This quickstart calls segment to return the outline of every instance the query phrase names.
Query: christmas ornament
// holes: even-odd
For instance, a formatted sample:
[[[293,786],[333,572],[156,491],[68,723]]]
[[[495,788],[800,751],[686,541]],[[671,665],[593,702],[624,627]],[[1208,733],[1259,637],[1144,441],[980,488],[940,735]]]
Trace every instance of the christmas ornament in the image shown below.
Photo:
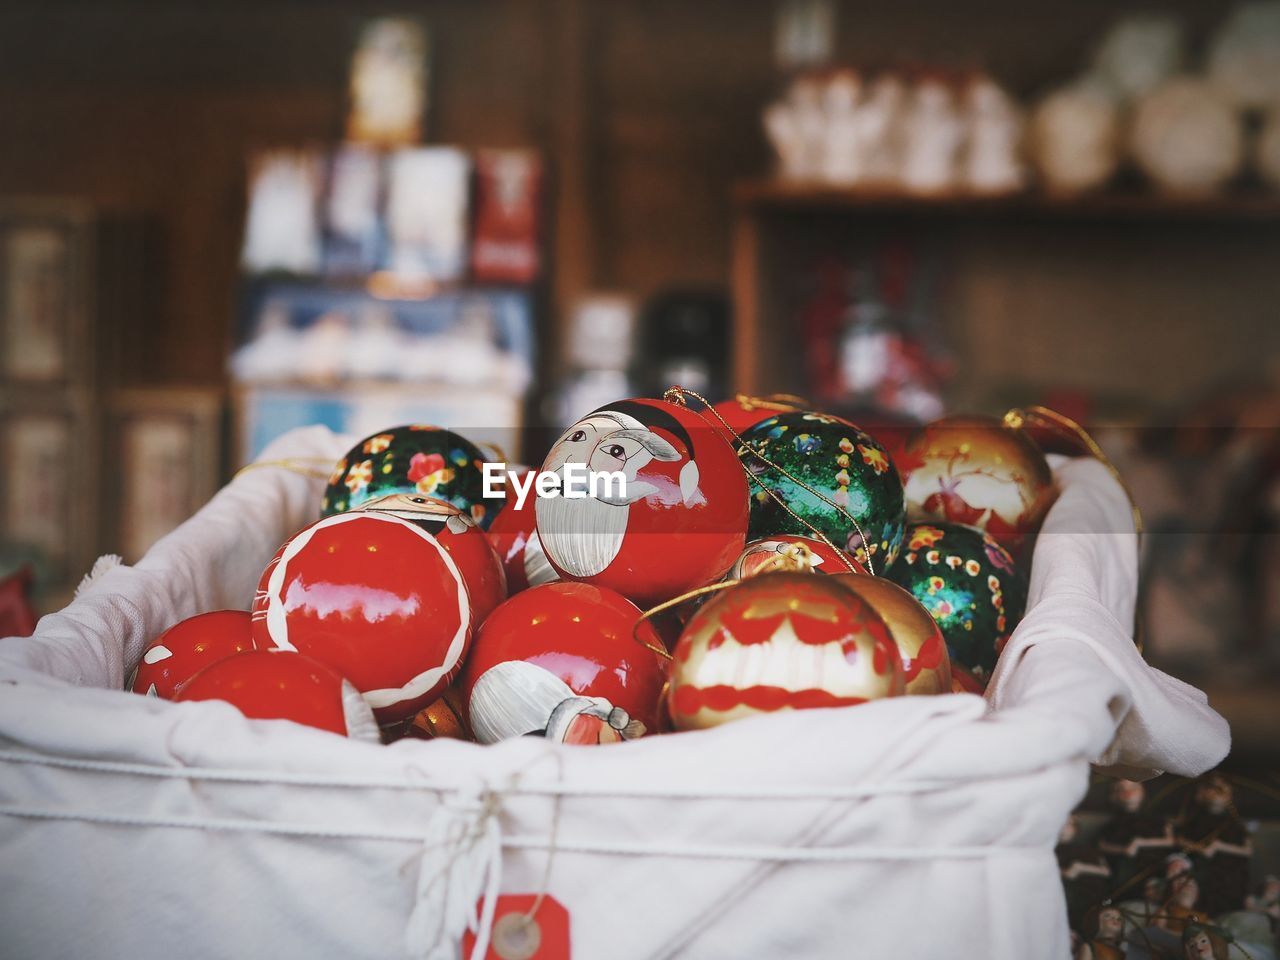
[[[353,509],[374,498],[396,493],[434,497],[450,503],[468,513],[482,528],[486,528],[501,505],[499,500],[487,501],[483,495],[483,455],[480,449],[460,435],[436,426],[408,425],[382,431],[359,442],[335,466],[322,499],[321,517],[327,517]]]
[[[691,618],[676,647],[668,702],[675,727],[680,730],[704,728],[763,712],[856,704],[905,692],[901,656],[886,625],[869,604],[831,578],[789,572],[762,574],[723,591]]]
[[[29,637],[35,630],[37,617],[29,599],[34,577],[30,566],[24,566],[15,572],[0,578],[0,637]]]
[[[521,505],[509,498],[505,507],[495,516],[486,534],[504,566],[509,594],[515,594],[531,586],[558,580],[559,576],[546,558],[536,531],[535,496],[529,495]],[[524,477],[533,470],[520,475],[520,482],[524,483]]]
[[[636,628],[642,612],[617,592],[583,583],[563,582],[535,586],[507,600],[485,622],[468,657],[457,688],[468,715],[469,727],[481,744],[533,733],[567,743],[602,743],[635,738],[657,728],[657,701],[666,677],[666,661],[657,651],[661,649],[659,637],[647,621]]]
[[[205,667],[232,655],[253,649],[250,613],[237,610],[221,610],[197,615],[172,626],[148,645],[128,685],[133,692],[172,700],[178,687]]]
[[[562,577],[613,589],[646,607],[717,579],[729,569],[745,544],[747,521],[747,483],[730,445],[687,407],[659,400],[635,399],[610,403],[572,425],[550,450],[542,472],[571,478],[593,470],[593,480],[600,481],[603,473],[620,474],[624,483],[597,483],[594,496],[540,496],[536,501],[537,533],[548,561]]]
[[[739,434],[760,422],[781,413],[803,411],[807,403],[802,398],[789,395],[773,395],[766,397],[756,397],[738,393],[733,399],[722,401],[711,406],[715,413],[710,420],[724,435],[729,436],[728,429]]]
[[[922,427],[908,439],[900,462],[909,518],[916,523],[935,521],[964,524],[982,529],[1009,549],[1018,549],[1026,537],[1035,533],[1056,496],[1052,475],[1043,454],[1023,429],[1010,427],[993,417],[957,416],[939,419]]]
[[[321,660],[350,680],[368,701],[381,725],[409,718],[436,699],[456,673],[472,635],[475,621],[472,602],[459,566],[437,538],[414,523],[386,513],[358,511],[321,519],[287,540],[263,573],[253,607],[253,640],[257,649],[296,650]]]
[[[183,684],[173,698],[176,702],[221,700],[229,703],[250,719],[284,719],[362,740],[379,741],[378,729],[369,707],[353,686],[327,665],[305,655],[284,651],[249,650],[220,660],[202,670]]]
[[[1008,552],[989,536],[977,529],[956,524],[922,524],[908,528],[903,555],[887,576],[912,594],[938,623],[952,658],[985,685],[999,655],[1024,612],[1028,585]]]
[[[875,573],[882,573],[898,555],[905,523],[903,493],[897,470],[882,446],[857,426],[839,417],[818,413],[789,412],[762,421],[742,434],[743,446],[738,453],[754,478],[749,532],[752,539],[766,539],[782,533],[813,537],[815,529]]]
[[[468,589],[475,623],[480,624],[496,606],[507,598],[507,587],[502,562],[485,534],[466,513],[446,502],[433,498],[400,494],[394,494],[365,502],[357,511],[394,516],[413,523],[433,536],[455,562]]]
[[[433,739],[442,738],[468,740],[473,739],[467,729],[460,696],[452,685],[442,697],[419,712],[407,726],[406,735],[420,739]]]
[[[902,656],[906,695],[927,695],[951,692],[952,682],[949,656],[942,634],[936,622],[914,597],[896,584],[885,578],[854,574],[838,574],[835,581],[850,590],[871,605],[888,627]]]
[[[958,664],[954,660],[950,660],[951,686],[951,693],[970,693],[982,696],[985,692],[986,685],[967,670]]]
[[[762,540],[755,540],[748,543],[728,574],[728,578],[742,580],[761,573],[782,571],[815,572],[827,574],[866,574],[865,569],[848,555],[815,538],[781,534]]]

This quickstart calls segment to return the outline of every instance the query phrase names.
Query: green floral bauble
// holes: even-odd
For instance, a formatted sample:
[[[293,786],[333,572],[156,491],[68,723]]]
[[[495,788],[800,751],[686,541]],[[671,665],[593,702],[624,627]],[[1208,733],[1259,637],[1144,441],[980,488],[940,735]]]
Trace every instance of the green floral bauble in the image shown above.
[[[1027,597],[1027,581],[1008,552],[985,533],[969,526],[942,523],[913,525],[907,529],[903,555],[889,573],[889,578],[913,594],[940,626],[951,657],[985,684],[1002,649],[1024,614]]]
[[[781,534],[812,536],[812,526],[866,566],[868,552],[876,574],[884,573],[898,555],[905,526],[904,492],[899,476],[885,449],[857,426],[840,418],[820,413],[786,412],[762,421],[741,434],[744,446],[738,451],[753,478],[749,534],[750,541]],[[780,467],[804,484],[798,483],[760,457]],[[787,505],[785,510],[764,488],[772,491]],[[805,485],[823,495],[830,503],[810,492]],[[866,536],[865,546],[857,528]]]
[[[408,425],[382,431],[359,442],[336,465],[327,485],[321,505],[321,516],[326,517],[353,509],[372,499],[392,494],[422,495],[445,501],[469,513],[478,525],[486,529],[505,500],[483,497],[483,454],[474,444],[457,434],[436,426]]]

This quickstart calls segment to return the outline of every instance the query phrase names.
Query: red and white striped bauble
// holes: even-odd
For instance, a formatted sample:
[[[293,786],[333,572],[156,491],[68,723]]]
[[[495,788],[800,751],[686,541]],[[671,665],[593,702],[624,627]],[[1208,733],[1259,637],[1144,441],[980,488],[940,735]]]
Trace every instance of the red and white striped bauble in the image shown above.
[[[327,517],[303,529],[284,544],[263,573],[253,607],[253,635],[256,648],[295,650],[328,664],[361,692],[381,724],[407,719],[435,700],[455,677],[474,631],[474,609],[459,566],[435,536],[410,521],[380,512],[350,512]]]

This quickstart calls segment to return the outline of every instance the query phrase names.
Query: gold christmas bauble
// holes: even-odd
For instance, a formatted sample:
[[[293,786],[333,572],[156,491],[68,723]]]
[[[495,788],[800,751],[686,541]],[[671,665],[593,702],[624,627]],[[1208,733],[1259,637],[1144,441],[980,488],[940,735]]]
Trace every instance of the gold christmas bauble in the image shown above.
[[[978,527],[1012,552],[1019,553],[1027,537],[1035,533],[1057,494],[1052,475],[1042,451],[1025,431],[989,416],[956,416],[938,419],[920,428],[906,442],[898,464],[903,480],[909,523],[948,522]]]
[[[679,730],[700,729],[761,713],[781,710],[852,705],[905,692],[901,657],[890,631],[870,603],[828,577],[795,572],[758,574],[722,592],[692,617],[676,644],[668,700],[674,727]]]
[[[852,591],[872,606],[887,626],[900,651],[904,669],[905,693],[909,695],[928,695],[952,692],[950,661],[945,642],[937,623],[925,608],[908,592],[896,584],[882,577],[845,573],[832,577],[834,581]]]

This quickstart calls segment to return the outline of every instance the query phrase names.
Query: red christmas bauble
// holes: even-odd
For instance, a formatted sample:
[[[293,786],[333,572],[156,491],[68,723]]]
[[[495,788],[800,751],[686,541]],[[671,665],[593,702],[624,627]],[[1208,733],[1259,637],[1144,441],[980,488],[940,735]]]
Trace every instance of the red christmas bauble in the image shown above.
[[[537,532],[547,559],[562,577],[612,589],[646,607],[720,578],[732,565],[745,543],[748,515],[747,481],[732,447],[699,416],[682,406],[660,400],[630,399],[606,405],[571,426],[552,447],[541,471],[566,477],[565,470],[620,474],[623,480],[586,497],[539,497],[536,504]]]
[[[733,433],[740,434],[752,426],[779,413],[799,411],[807,409],[807,402],[797,397],[786,396],[758,397],[738,393],[734,398],[714,404],[712,408],[719,417],[712,415],[711,420],[725,435],[729,436],[719,421],[723,421]]]
[[[457,672],[472,636],[475,620],[473,605],[459,566],[439,540],[417,524],[386,513],[355,511],[329,517],[309,525],[285,543],[262,575],[253,609],[253,637],[256,648],[296,650],[321,660],[352,682],[373,708],[380,724],[409,718],[438,697]]]
[[[172,700],[178,686],[204,668],[231,655],[250,650],[254,648],[249,612],[236,610],[220,610],[197,615],[172,626],[148,645],[129,683],[129,688],[136,693]]]
[[[393,516],[413,523],[433,536],[456,563],[467,586],[473,609],[475,624],[481,623],[496,606],[507,598],[507,585],[502,562],[486,535],[468,514],[451,504],[436,498],[402,494],[394,494],[368,501],[355,510]]]
[[[305,655],[284,651],[251,650],[225,658],[205,668],[181,685],[173,700],[180,701],[222,700],[229,703],[250,719],[283,719],[363,740],[379,741],[378,729],[369,707],[351,684],[325,664]]]
[[[557,580],[559,576],[546,559],[536,532],[536,493],[531,485],[523,502],[517,505],[517,492],[508,489],[507,504],[493,519],[487,534],[504,567],[509,594],[513,595],[532,586]],[[536,481],[537,472],[529,470],[519,474],[516,479],[522,484]]]
[[[866,569],[849,555],[815,538],[786,534],[779,534],[767,538],[749,542],[729,572],[729,578],[742,580],[765,572],[793,571],[821,573],[831,575],[856,573],[866,575]]]
[[[668,697],[674,724],[680,730],[704,728],[764,712],[861,704],[868,700],[900,695],[905,691],[901,656],[887,626],[871,605],[831,578],[791,572],[762,574],[721,592],[691,619],[677,645]]]
[[[479,632],[457,686],[474,736],[482,744],[536,732],[562,742],[599,743],[634,738],[656,729],[658,699],[667,673],[658,635],[648,622],[636,627],[642,611],[617,592],[583,583],[561,582],[536,586],[512,597],[491,615]]]

